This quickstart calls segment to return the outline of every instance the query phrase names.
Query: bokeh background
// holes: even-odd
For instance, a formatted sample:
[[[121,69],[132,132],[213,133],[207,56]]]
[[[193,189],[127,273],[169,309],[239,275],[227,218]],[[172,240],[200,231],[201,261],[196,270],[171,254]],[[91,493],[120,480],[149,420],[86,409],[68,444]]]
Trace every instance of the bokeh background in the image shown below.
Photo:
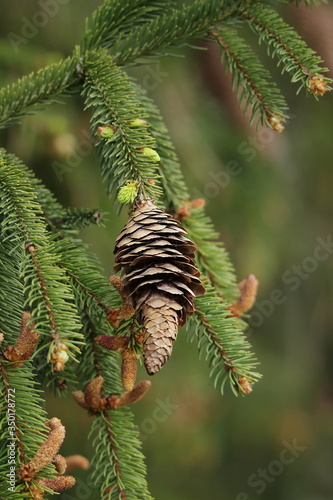
[[[260,361],[263,377],[250,396],[235,398],[228,389],[223,397],[213,389],[204,360],[199,360],[195,343],[186,342],[185,332],[180,332],[171,360],[155,378],[147,396],[133,408],[142,436],[152,494],[159,500],[199,500],[211,498],[234,500],[331,500],[333,496],[333,404],[332,359],[333,281],[332,215],[333,95],[327,95],[317,100],[296,93],[297,87],[268,60],[264,49],[249,32],[249,37],[268,65],[287,98],[292,118],[281,135],[262,129],[250,128],[248,118],[242,115],[231,89],[230,76],[221,69],[218,55],[211,47],[207,50],[181,49],[179,58],[164,58],[158,63],[133,71],[159,105],[177,149],[192,196],[207,198],[207,208],[234,262],[239,280],[254,272],[260,283],[259,294],[251,316],[248,336]],[[125,209],[119,218],[105,195],[89,134],[89,112],[84,112],[82,98],[72,95],[35,116],[24,117],[22,124],[1,132],[1,143],[28,164],[66,206],[99,208],[108,213],[104,228],[90,228],[82,231],[82,237],[102,261],[106,275],[112,273],[114,239],[127,218]],[[47,23],[28,38],[29,26],[46,1],[1,0],[0,80],[2,86],[70,53],[82,34],[85,18],[102,2],[98,1],[59,0],[57,13],[49,16]],[[327,5],[310,10],[288,6],[281,12],[323,57],[327,66],[333,70],[333,7]],[[50,416],[58,415],[66,426],[67,434],[61,453],[91,455],[91,443],[86,438],[91,422],[70,399],[56,400],[49,395],[47,407]],[[86,483],[82,472],[77,487],[58,498],[97,500],[97,495]],[[22,36],[23,42],[14,46],[10,33]],[[146,377],[140,368],[139,379]]]

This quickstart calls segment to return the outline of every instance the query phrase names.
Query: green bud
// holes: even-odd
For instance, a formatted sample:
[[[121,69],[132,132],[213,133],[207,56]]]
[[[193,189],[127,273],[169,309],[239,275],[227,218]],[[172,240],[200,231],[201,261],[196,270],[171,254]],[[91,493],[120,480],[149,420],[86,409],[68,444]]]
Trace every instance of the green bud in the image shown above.
[[[142,151],[143,155],[150,158],[155,161],[158,162],[160,161],[160,157],[157,152],[153,149],[149,148],[143,148]]]
[[[69,359],[69,355],[68,355],[66,350],[59,350],[58,355],[57,353],[58,360],[65,364]]]
[[[136,182],[134,181],[128,181],[125,185],[120,188],[117,198],[119,202],[123,204],[126,203],[132,203],[136,197],[138,193],[138,187]]]
[[[116,129],[113,126],[109,125],[104,125],[106,126],[102,126],[98,127],[97,131],[97,135],[103,139],[108,139],[112,137],[115,133]]]
[[[128,121],[128,125],[130,125],[134,127],[139,127],[147,125],[147,121],[139,118],[135,118],[137,119],[134,119],[129,122]]]

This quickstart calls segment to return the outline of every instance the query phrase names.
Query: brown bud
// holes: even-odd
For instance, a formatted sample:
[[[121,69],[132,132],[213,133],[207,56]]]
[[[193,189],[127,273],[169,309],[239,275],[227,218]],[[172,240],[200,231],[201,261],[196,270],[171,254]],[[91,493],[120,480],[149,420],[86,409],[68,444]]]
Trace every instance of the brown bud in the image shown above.
[[[240,317],[252,307],[255,301],[257,292],[258,284],[257,280],[252,273],[248,278],[243,280],[239,283],[238,287],[241,293],[240,297],[235,303],[231,305],[229,309],[234,317]]]
[[[53,348],[50,361],[53,365],[54,370],[57,371],[63,371],[65,367],[65,365],[69,359],[69,356],[67,352],[68,350],[68,346],[62,342],[58,342]]]
[[[0,332],[0,345],[3,341],[4,339],[4,334]]]
[[[41,445],[33,459],[26,464],[21,466],[18,472],[18,477],[24,481],[29,481],[33,479],[36,474],[48,464],[52,462],[53,458],[57,453],[65,437],[65,427],[63,426],[58,418],[54,417],[45,424],[51,429],[49,435],[45,442]]]
[[[110,282],[119,293],[121,295],[122,295],[124,286],[123,283],[122,278],[119,277],[119,276],[112,275],[109,279]]]
[[[122,382],[125,390],[130,392],[133,388],[136,380],[137,364],[137,357],[135,353],[134,353],[132,349],[125,349],[122,354],[122,359],[121,372]]]
[[[22,318],[21,322],[20,333],[16,341],[15,345],[8,347],[4,354],[6,358],[10,361],[21,361],[28,360],[34,351],[35,347],[40,335],[39,333],[35,331],[35,322],[30,322],[31,318],[31,314],[25,310],[22,314]],[[22,366],[24,363],[16,363],[15,366]],[[29,321],[30,323],[28,327]]]
[[[55,467],[58,474],[63,474],[66,472],[67,466],[66,460],[62,455],[58,454],[56,455],[55,455],[53,459],[53,463]]]
[[[105,335],[99,335],[96,337],[96,341],[103,347],[109,350],[117,352],[122,352],[126,347],[127,349],[128,342],[128,338],[126,337],[121,337]]]
[[[59,476],[55,478],[47,478],[40,481],[41,485],[45,486],[55,492],[59,492],[70,488],[74,486],[76,482],[76,480],[73,476],[69,476],[65,475],[67,476]]]
[[[121,318],[126,320],[131,318],[135,313],[135,311],[132,305],[130,305],[125,299],[119,313]]]
[[[70,470],[78,468],[83,469],[88,469],[89,467],[89,460],[84,457],[81,455],[72,455],[65,457],[65,458],[67,465],[67,472],[72,471]]]
[[[104,378],[101,376],[96,376],[87,386],[84,394],[85,398],[85,402],[89,408],[90,408],[95,412],[99,412],[105,408],[105,398],[101,398],[101,392],[104,381]]]
[[[190,205],[192,209],[203,208],[205,206],[206,202],[203,198],[198,198],[191,201]]]
[[[242,376],[238,376],[238,381],[240,389],[240,393],[241,392],[245,394],[248,394],[252,392],[252,388],[250,382],[246,378]]]
[[[119,407],[134,403],[141,399],[150,387],[152,382],[145,380],[143,380],[136,385],[131,391],[125,393],[120,396],[110,396],[108,399],[108,406],[111,408],[119,408]]]
[[[183,221],[184,220],[189,216],[191,215],[191,213],[188,207],[189,206],[183,205],[179,207],[178,208],[176,215],[176,219],[179,220]]]
[[[66,380],[62,379],[57,379],[56,382],[56,387],[60,390],[65,390],[67,389],[67,385]]]
[[[309,84],[310,92],[314,94],[315,95],[324,95],[327,91],[326,87],[328,82],[324,81],[323,77],[314,76],[309,79]]]
[[[82,408],[87,409],[88,407],[85,401],[85,396],[83,392],[81,391],[74,391],[73,390],[72,395],[77,404],[79,404]]]
[[[120,314],[120,308],[111,308],[113,309],[109,309],[107,315],[107,319],[111,325],[117,328],[119,327],[121,317]]]
[[[95,212],[94,212],[93,216],[96,222],[97,223],[98,223],[103,219],[103,215],[98,211],[97,211]]]
[[[282,125],[283,119],[282,117],[271,115],[268,119],[269,124],[271,128],[279,133],[280,133],[284,130],[284,126]]]

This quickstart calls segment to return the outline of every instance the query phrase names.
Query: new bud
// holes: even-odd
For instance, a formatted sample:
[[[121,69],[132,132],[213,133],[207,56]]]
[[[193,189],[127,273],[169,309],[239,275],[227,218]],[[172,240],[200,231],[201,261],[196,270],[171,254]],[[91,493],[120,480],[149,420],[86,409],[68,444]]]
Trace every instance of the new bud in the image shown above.
[[[128,181],[125,185],[120,188],[117,198],[119,202],[124,204],[127,203],[132,203],[136,197],[138,193],[138,187],[136,182],[134,181]]]

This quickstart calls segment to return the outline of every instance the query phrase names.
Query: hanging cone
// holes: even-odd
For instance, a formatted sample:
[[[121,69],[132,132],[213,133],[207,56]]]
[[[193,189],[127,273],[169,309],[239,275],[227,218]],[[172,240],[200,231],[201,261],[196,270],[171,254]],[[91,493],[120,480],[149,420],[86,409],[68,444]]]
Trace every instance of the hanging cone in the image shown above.
[[[186,232],[171,216],[160,209],[151,201],[144,201],[135,211],[116,240],[115,251],[115,271],[123,269],[126,274],[123,282],[124,286],[124,291],[130,303],[135,309],[138,321],[144,328],[143,348],[144,362],[148,374],[152,375],[158,372],[171,355],[172,347],[177,335],[178,327],[185,324],[187,316],[194,312],[193,297],[202,295],[205,291],[198,277],[200,274],[194,263],[195,246],[186,236]]]

